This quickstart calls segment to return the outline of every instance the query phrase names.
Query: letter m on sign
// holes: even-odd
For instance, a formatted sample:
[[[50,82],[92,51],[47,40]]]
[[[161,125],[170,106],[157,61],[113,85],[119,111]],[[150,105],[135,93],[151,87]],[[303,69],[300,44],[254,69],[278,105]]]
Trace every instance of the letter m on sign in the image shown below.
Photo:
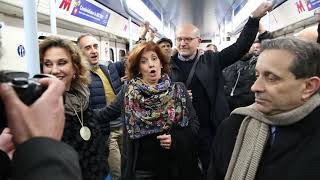
[[[296,2],[296,5],[299,13],[304,12],[305,11],[304,6],[301,0],[297,1],[299,2]]]
[[[70,5],[72,1],[73,0],[62,0],[61,5],[60,3],[59,9],[63,8],[63,10],[67,9],[67,11],[69,11]]]

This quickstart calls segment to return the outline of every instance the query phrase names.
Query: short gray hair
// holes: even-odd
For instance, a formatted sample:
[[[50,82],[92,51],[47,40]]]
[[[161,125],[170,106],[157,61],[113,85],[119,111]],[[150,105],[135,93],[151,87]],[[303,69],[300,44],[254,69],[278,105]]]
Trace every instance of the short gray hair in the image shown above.
[[[281,38],[269,40],[264,40],[262,43],[262,50],[273,49],[285,50],[292,54],[295,57],[293,62],[289,70],[295,75],[296,79],[304,78],[308,78],[314,76],[320,77],[320,47],[318,43],[301,40],[297,38],[291,37],[289,38]],[[279,60],[281,60],[281,57],[279,57]]]
[[[77,46],[81,48],[80,46],[80,42],[82,38],[89,36],[94,37],[92,34],[88,33],[81,35],[77,38]]]

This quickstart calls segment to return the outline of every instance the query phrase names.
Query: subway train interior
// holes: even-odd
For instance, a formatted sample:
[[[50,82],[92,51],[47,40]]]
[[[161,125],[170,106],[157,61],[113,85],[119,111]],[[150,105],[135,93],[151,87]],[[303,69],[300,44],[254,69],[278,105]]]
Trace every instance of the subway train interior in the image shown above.
[[[37,35],[39,42],[47,36],[56,35],[75,41],[79,35],[86,33],[93,34],[99,40],[100,46],[101,61],[117,61],[120,59],[119,52],[123,51],[127,53],[139,37],[139,26],[146,20],[150,22],[152,28],[157,30],[155,40],[166,37],[175,41],[175,33],[177,26],[187,23],[192,23],[200,29],[202,42],[199,48],[203,48],[210,43],[215,44],[220,50],[231,44],[235,41],[252,10],[258,6],[260,1],[254,0],[227,0],[223,1],[211,0],[114,0],[35,0],[35,4],[37,23]],[[0,21],[1,27],[0,31],[4,48],[4,54],[2,58],[1,65],[1,69],[9,69],[27,71],[27,64],[34,60],[28,60],[26,54],[32,53],[26,47],[26,26],[24,22],[23,0],[0,0]],[[275,4],[273,10],[263,17],[261,22],[267,30],[273,33],[275,37],[284,36],[291,36],[307,27],[315,25],[314,12],[319,6],[319,0],[277,0],[272,2]],[[55,26],[57,32],[52,32],[52,26]],[[54,25],[52,19],[55,19]]]
[[[106,179],[118,180],[125,176],[124,180],[204,180],[211,174],[214,180],[241,180],[268,179],[281,180],[320,179],[319,169],[320,151],[319,138],[320,90],[319,65],[313,66],[320,57],[319,44],[296,39],[304,30],[311,29],[316,41],[320,44],[320,0],[0,0],[0,93],[2,88],[2,72],[27,72],[31,77],[42,73],[54,75],[58,78],[47,78],[47,82],[36,79],[37,86],[42,88],[41,83],[47,86],[53,96],[47,95],[48,101],[45,105],[55,102],[54,111],[46,110],[42,117],[62,117],[61,134],[54,143],[64,142],[68,146],[64,150],[72,150],[70,157],[62,152],[60,156],[67,159],[58,170],[76,172],[86,180]],[[21,111],[5,111],[10,115],[24,115],[35,105],[40,110],[42,90],[33,101]],[[32,80],[25,77],[23,82],[14,77],[10,81],[12,86],[20,88]],[[64,46],[44,44],[55,40],[51,36],[70,43]],[[8,95],[0,103],[0,131],[4,103],[7,108]],[[163,39],[171,47],[167,55],[160,45]],[[87,46],[81,44],[79,37],[96,42]],[[275,42],[272,47],[259,49],[262,42]],[[49,159],[35,169],[52,165]],[[51,80],[56,83],[57,91],[51,89]],[[264,32],[268,33],[268,38],[259,39]],[[214,45],[216,49],[208,50],[208,45]],[[112,159],[106,163],[107,153]],[[294,71],[304,75],[298,78]],[[240,93],[245,94],[245,100],[241,99]],[[253,45],[258,42],[258,52]],[[41,158],[29,158],[30,162]],[[260,62],[260,58],[271,58]],[[88,54],[95,49],[98,53]],[[37,172],[30,168],[28,173]],[[308,59],[299,63],[299,59]],[[306,123],[302,119],[311,119]],[[32,104],[37,99],[40,103]],[[26,115],[33,116],[33,111]],[[0,180],[2,168],[0,163]],[[236,121],[225,121],[232,118]],[[2,151],[0,141],[0,156]],[[30,96],[25,94],[18,97]]]

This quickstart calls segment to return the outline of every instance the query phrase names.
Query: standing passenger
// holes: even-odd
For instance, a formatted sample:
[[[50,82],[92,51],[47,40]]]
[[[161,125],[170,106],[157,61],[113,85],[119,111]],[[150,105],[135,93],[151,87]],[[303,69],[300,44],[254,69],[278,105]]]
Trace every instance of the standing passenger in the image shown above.
[[[157,41],[158,46],[159,46],[162,51],[168,58],[169,59],[171,58],[172,52],[172,47],[173,45],[171,40],[167,38],[161,38],[161,39]]]
[[[218,52],[218,50],[216,46],[217,45],[212,44],[208,44],[206,47],[206,51]]]
[[[106,145],[105,140],[109,134],[109,121],[105,120],[101,121],[104,123],[99,123],[96,116],[90,108],[89,103],[89,90],[88,86],[89,80],[89,67],[79,48],[71,41],[55,37],[50,37],[41,42],[39,50],[40,52],[40,61],[41,61],[44,73],[54,75],[65,83],[64,102],[66,121],[62,140],[73,147],[79,154],[80,163],[82,174],[84,180],[103,180],[107,174],[106,158]]]
[[[198,180],[200,172],[198,168],[196,147],[198,128],[198,121],[189,96],[185,87],[182,83],[172,83],[168,75],[170,67],[167,58],[156,44],[152,42],[146,42],[138,45],[129,53],[127,69],[128,81],[112,104],[100,112],[100,117],[111,120],[117,118],[121,113],[125,120],[125,137],[124,158],[123,171],[122,175],[124,180],[140,180],[144,179],[153,180]]]
[[[319,179],[320,175],[319,167],[320,163],[320,146],[319,142],[320,134],[320,98],[319,94],[320,86],[320,49],[318,44],[291,38],[287,39],[266,40],[262,42],[262,52],[259,57],[256,66],[256,75],[257,79],[251,88],[255,95],[255,103],[249,106],[236,109],[231,113],[231,116],[220,125],[215,139],[211,164],[208,173],[208,180],[286,180]]]
[[[102,108],[109,104],[111,104],[115,98],[117,93],[120,91],[122,83],[117,69],[116,64],[112,63],[107,66],[99,64],[99,59],[100,61],[98,42],[96,38],[89,34],[86,34],[79,37],[77,43],[80,48],[84,54],[88,59],[91,66],[90,76],[92,81],[89,86],[90,92],[90,107],[94,109]],[[117,118],[110,122],[110,135],[107,141],[109,151],[108,162],[112,179],[113,180],[120,180],[121,176],[121,158],[122,134],[122,123],[121,118]]]
[[[192,102],[198,116],[200,124],[199,137],[200,135],[199,148],[199,154],[203,169],[204,176],[209,165],[211,145],[217,127],[223,119],[229,115],[228,104],[224,95],[224,88],[222,70],[226,67],[232,64],[242,57],[249,49],[253,42],[258,31],[259,23],[259,19],[264,16],[271,7],[271,2],[264,2],[254,11],[252,13],[242,32],[236,42],[232,45],[217,53],[206,51],[203,55],[199,52],[198,47],[201,41],[199,29],[191,24],[179,27],[176,36],[176,45],[178,52],[172,59],[172,80],[176,82],[184,82],[187,88],[192,90]]]

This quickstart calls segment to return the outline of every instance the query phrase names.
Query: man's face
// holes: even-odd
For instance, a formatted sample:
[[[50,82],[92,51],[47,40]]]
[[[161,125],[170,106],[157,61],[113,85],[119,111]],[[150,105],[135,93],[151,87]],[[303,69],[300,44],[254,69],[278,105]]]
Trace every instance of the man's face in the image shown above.
[[[170,57],[172,52],[172,48],[170,44],[171,43],[166,42],[162,42],[158,45],[162,51],[166,56]]]
[[[216,49],[214,45],[209,45],[211,46],[206,47],[206,51],[211,51],[216,52]]]
[[[196,51],[201,41],[200,37],[198,37],[194,30],[195,29],[188,28],[184,28],[177,32],[176,37],[176,44],[179,54],[186,58],[188,58],[193,55]]]
[[[91,36],[86,36],[82,38],[81,37],[80,44],[80,48],[83,52],[85,56],[87,56],[88,59],[91,65],[96,65],[99,61],[99,56],[98,43],[97,39]]]
[[[252,46],[252,51],[255,55],[259,55],[261,51],[261,44],[259,43],[254,43]]]
[[[289,68],[293,62],[294,56],[290,53],[288,51],[275,49],[270,49],[262,52],[259,57],[256,66],[256,75],[257,79],[253,85],[252,85],[251,89],[255,94],[255,103],[257,110],[265,114],[271,115],[276,114],[283,112],[289,111],[303,104],[302,96],[304,92],[306,79],[302,78],[300,79],[296,79],[294,74],[290,72]]]

